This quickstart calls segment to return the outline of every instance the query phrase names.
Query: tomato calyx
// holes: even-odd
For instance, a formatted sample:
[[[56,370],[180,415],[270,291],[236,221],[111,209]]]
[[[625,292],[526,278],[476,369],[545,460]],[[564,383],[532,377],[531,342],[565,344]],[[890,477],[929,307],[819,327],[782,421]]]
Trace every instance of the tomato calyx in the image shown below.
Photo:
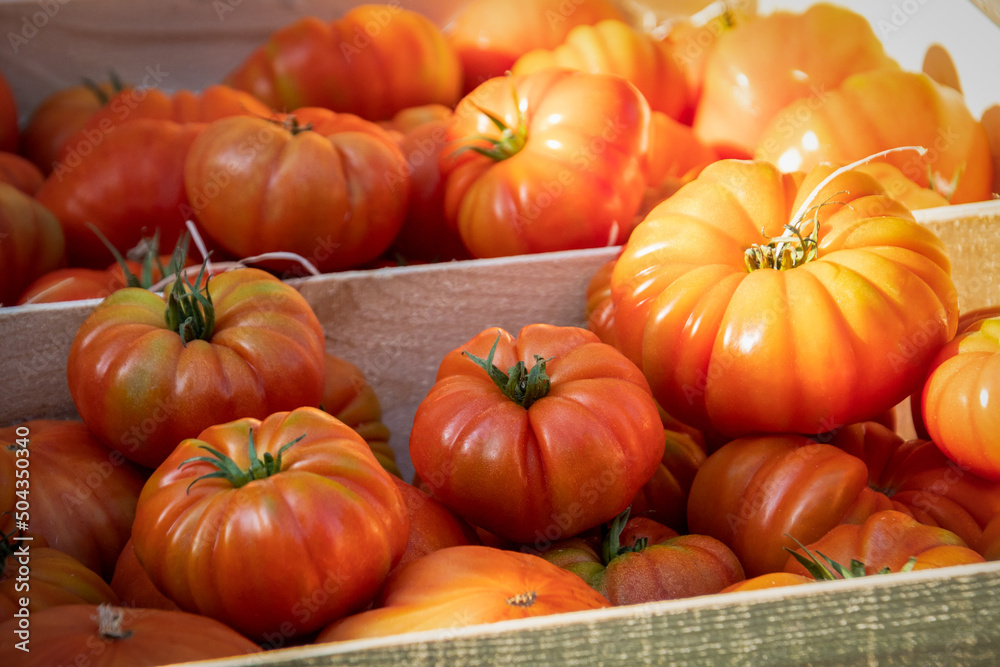
[[[762,228],[761,233],[769,242],[762,245],[754,244],[745,251],[745,262],[748,272],[766,268],[782,271],[791,269],[813,260],[817,256],[819,224],[815,214],[812,218],[784,225],[785,233],[775,237],[768,237]],[[825,202],[812,209],[818,212],[819,207],[838,202]],[[812,222],[809,232],[804,234],[804,229]]]
[[[98,633],[101,638],[112,640],[118,640],[127,639],[133,634],[131,630],[124,630],[122,626],[122,622],[124,618],[124,611],[122,608],[113,606],[105,603],[98,605],[97,611]]]
[[[497,346],[501,337],[499,333],[485,360],[466,351],[462,351],[464,355],[486,371],[495,384],[508,398],[526,409],[539,399],[544,397],[548,394],[551,383],[546,371],[546,363],[553,358],[545,359],[535,354],[535,363],[529,371],[524,361],[519,361],[510,367],[506,374],[493,363]]]
[[[175,273],[177,277],[171,285],[168,291],[165,319],[167,328],[179,334],[184,346],[191,340],[209,340],[214,332],[215,320],[215,312],[208,286],[209,278],[206,274],[208,258],[200,269],[194,284],[188,278],[185,272],[178,267]],[[204,285],[197,289],[193,284]]]
[[[808,572],[816,581],[833,581],[839,578],[848,579],[893,573],[887,565],[872,575],[867,574],[865,564],[855,559],[851,559],[849,566],[845,566],[833,560],[820,552],[814,553],[792,536],[786,534],[806,553],[801,554],[787,546],[783,548],[791,554]],[[911,557],[899,572],[911,572],[916,563],[916,557]]]
[[[114,69],[109,69],[109,82],[111,85],[111,96],[97,83],[89,77],[82,77],[83,86],[91,92],[96,98],[102,107],[107,105],[112,95],[116,95],[125,89],[124,83]]]
[[[474,103],[471,106],[487,117],[490,121],[500,132],[500,138],[491,137],[484,135],[474,135],[467,138],[471,141],[486,141],[489,145],[488,149],[477,145],[468,145],[458,149],[454,154],[456,156],[467,149],[499,162],[515,155],[523,149],[527,141],[527,125],[524,115],[524,106],[518,96],[513,82],[510,78],[511,82],[511,91],[517,113],[517,125],[513,129],[495,114]]]
[[[622,546],[620,542],[620,536],[629,518],[631,506],[629,506],[602,529],[605,534],[602,544],[602,564],[606,566],[616,557],[629,553],[636,553],[645,549],[648,544],[648,537],[639,538],[633,546]]]
[[[193,462],[202,462],[215,466],[218,470],[198,477],[189,484],[186,493],[197,482],[204,479],[217,478],[223,478],[230,482],[234,488],[239,488],[252,481],[266,478],[282,472],[282,454],[292,446],[305,438],[305,433],[282,446],[278,451],[276,456],[267,451],[258,459],[254,442],[254,431],[250,429],[248,439],[248,449],[250,464],[248,469],[242,470],[231,457],[205,444],[198,447],[210,452],[211,456],[190,457],[179,464],[178,468]]]
[[[314,130],[311,121],[300,125],[298,118],[293,115],[288,115],[281,123],[281,127],[290,133],[294,136],[301,133]]]

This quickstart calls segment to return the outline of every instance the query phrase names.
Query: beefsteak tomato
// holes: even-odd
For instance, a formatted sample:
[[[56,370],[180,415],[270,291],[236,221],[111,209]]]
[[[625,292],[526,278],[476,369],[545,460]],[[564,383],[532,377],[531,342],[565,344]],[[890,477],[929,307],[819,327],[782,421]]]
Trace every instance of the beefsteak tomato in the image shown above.
[[[848,163],[874,153],[899,146],[924,146],[928,151],[922,155],[900,152],[881,158],[897,167],[905,176],[922,187],[930,187],[954,204],[990,200],[992,194],[994,166],[987,133],[981,122],[971,114],[961,93],[932,79],[923,73],[889,69],[858,73],[846,78],[837,88],[824,92],[820,101],[810,98],[795,100],[777,113],[761,135],[754,154],[756,159],[771,161],[785,171],[808,170],[823,162]],[[901,117],[898,112],[900,108],[910,110]]]
[[[294,252],[310,260],[320,271],[326,272],[358,266],[379,256],[392,242],[401,227],[407,208],[410,183],[401,149],[381,127],[350,114],[337,114],[326,109],[300,109],[282,122],[249,116],[224,118],[209,124],[192,144],[183,168],[184,187],[192,210],[209,234],[224,248],[242,258],[275,251]]]
[[[293,288],[262,270],[241,268],[211,277],[202,289],[175,282],[163,296],[137,287],[117,290],[97,306],[77,331],[68,354],[67,377],[71,397],[82,419],[101,440],[134,461],[151,468],[159,465],[184,438],[194,437],[211,425],[248,416],[262,418],[276,411],[319,405],[324,379],[325,343],[321,326],[307,301]]]
[[[487,329],[444,356],[434,384],[417,409],[410,433],[409,451],[417,476],[432,485],[434,497],[473,524],[509,540],[525,543],[568,537],[609,520],[622,511],[658,468],[664,452],[664,433],[656,405],[638,368],[612,347],[600,342],[595,334],[581,328],[534,324],[522,328],[516,338],[500,328]]]
[[[361,116],[370,120],[385,120],[403,108],[433,103],[454,106],[461,94],[461,65],[457,55],[436,24],[422,14],[402,8],[398,3],[358,5],[331,22],[314,17],[304,17],[274,31],[263,45],[256,49],[225,78],[225,83],[250,93],[274,109],[288,111],[303,107],[320,107]]]
[[[362,438],[341,422],[316,408],[306,407],[270,415],[265,420],[243,419],[206,428],[197,438],[184,440],[153,473],[140,496],[132,538],[136,556],[156,587],[183,609],[204,614],[259,640],[279,631],[286,636],[303,636],[363,607],[372,599],[406,548],[409,526],[407,508],[392,476],[383,470]]]
[[[897,404],[919,386],[935,353],[954,336],[958,316],[957,293],[950,276],[951,265],[941,239],[921,225],[868,174],[823,165],[807,173],[783,174],[770,163],[724,160],[708,165],[696,179],[656,207],[634,230],[615,266],[611,280],[616,345],[641,366],[660,405],[672,416],[701,430],[735,436],[753,433],[823,433],[837,426],[872,418]]]
[[[65,261],[66,238],[59,221],[48,208],[12,185],[0,182],[0,305],[13,305],[31,282],[48,272],[59,268]]]
[[[486,81],[459,102],[447,140],[453,143],[441,153],[440,163],[445,179],[445,214],[474,258],[481,258],[604,246],[622,243],[632,230],[646,187],[646,156],[649,138],[649,105],[633,85],[617,76],[554,67],[519,77],[499,77]]]
[[[456,628],[500,621],[607,607],[609,602],[578,577],[534,555],[479,545],[465,545],[445,548],[431,553],[400,569],[388,579],[373,609],[350,616],[327,627],[317,637],[316,644],[369,637],[384,636],[423,630]]]

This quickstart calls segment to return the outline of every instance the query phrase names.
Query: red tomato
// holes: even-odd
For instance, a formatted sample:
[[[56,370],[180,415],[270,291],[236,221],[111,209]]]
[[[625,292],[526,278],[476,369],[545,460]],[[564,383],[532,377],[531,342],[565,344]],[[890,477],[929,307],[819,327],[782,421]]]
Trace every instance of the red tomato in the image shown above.
[[[854,11],[828,3],[817,3],[801,13],[777,11],[744,23],[720,35],[705,62],[703,91],[694,119],[694,128],[700,139],[718,150],[723,157],[749,157],[758,145],[764,129],[780,110],[795,100],[803,98],[815,106],[822,105],[826,93],[852,74],[878,68],[899,68],[885,52],[881,41],[865,18]]]
[[[923,423],[931,439],[948,457],[962,468],[989,479],[1000,480],[1000,412],[992,401],[1000,399],[1000,317],[988,317],[975,322],[945,346],[934,360],[923,388],[920,405]]]
[[[660,112],[673,119],[689,116],[693,101],[681,68],[670,52],[668,43],[657,39],[621,20],[607,18],[592,25],[578,25],[571,29],[562,43],[551,49],[535,49],[520,56],[510,69],[514,75],[524,75],[549,67],[564,67],[588,72],[618,75],[635,85],[645,97],[653,111]]]
[[[304,107],[319,107],[358,115],[371,120],[385,120],[403,108],[432,103],[454,106],[461,94],[461,65],[455,52],[434,23],[422,14],[402,8],[398,3],[357,5],[338,19],[327,22],[314,17],[305,17],[274,31],[265,42],[224,79],[228,84],[252,94],[274,109],[289,110]]]
[[[0,478],[0,528],[7,533],[23,518],[28,524],[27,534],[44,538],[48,545],[68,554],[107,580],[111,578],[115,564],[129,536],[140,491],[147,473],[131,464],[118,451],[111,451],[100,443],[81,421],[31,420],[18,425],[0,428],[0,456],[10,468]],[[17,461],[29,461],[30,498],[15,493],[15,470],[25,470]],[[17,502],[28,500],[30,508],[25,519],[20,511],[13,513]]]
[[[28,612],[33,616],[44,609],[62,605],[85,604],[119,604],[118,596],[100,576],[69,555],[57,549],[40,546],[36,540],[9,543],[5,538],[2,542],[2,552],[0,556],[0,622],[13,618],[15,613],[21,608],[21,600],[26,599]]]
[[[553,49],[560,45],[574,27],[592,24],[608,19],[625,20],[625,16],[613,0],[503,0],[471,0],[462,4],[455,17],[444,28],[447,39],[457,52],[461,61],[464,77],[463,92],[468,93],[490,78],[502,76],[512,68],[518,57],[534,49]]]
[[[148,574],[136,558],[133,542],[129,539],[122,551],[116,564],[113,576],[110,583],[111,587],[125,606],[143,609],[179,610],[178,606],[157,589],[150,579]]]
[[[49,271],[55,270],[65,262],[65,237],[59,222],[45,206],[12,185],[0,182],[0,305],[13,305],[32,281]]]
[[[702,535],[678,535],[653,521],[639,517],[628,519],[628,514],[624,513],[612,522],[602,543],[595,548],[578,540],[563,544],[558,543],[543,557],[575,573],[606,598],[612,605],[617,606],[714,594],[744,578],[743,568],[734,553],[718,539]]]
[[[18,113],[14,96],[6,78],[0,72],[0,151],[16,152],[18,148],[19,128]]]
[[[405,160],[405,173],[392,176],[394,180],[402,180],[408,174],[411,186],[406,217],[399,232],[393,242],[391,250],[409,263],[449,261],[455,259],[468,259],[469,255],[458,232],[448,224],[444,212],[445,190],[439,161],[441,153],[448,147],[448,129],[452,121],[452,110],[437,104],[405,109],[397,114],[390,125],[396,137]]]
[[[925,188],[929,187],[954,204],[990,200],[992,193],[994,167],[987,133],[983,125],[970,113],[960,92],[936,82],[926,74],[890,69],[853,74],[836,88],[823,92],[819,100],[809,98],[796,100],[776,114],[761,136],[755,152],[755,158],[772,162],[785,171],[808,170],[823,162],[849,163],[880,151],[900,146],[922,146],[928,150],[922,157],[910,152],[894,153],[882,159],[897,167],[906,177]],[[898,113],[899,108],[913,110],[901,117]]]
[[[762,162],[723,160],[707,166],[696,179],[659,205],[635,228],[611,275],[615,336],[619,349],[642,367],[657,400],[667,413],[703,431],[735,436],[752,433],[822,433],[840,425],[872,418],[899,403],[920,384],[933,356],[954,334],[957,321],[957,293],[950,276],[951,265],[941,240],[918,222],[870,176],[856,170],[836,174],[828,164],[804,174],[781,174],[774,165]]]
[[[728,443],[709,456],[696,473],[688,500],[688,529],[718,538],[735,551],[750,577],[781,569],[787,557],[782,547],[794,547],[793,537],[804,544],[812,543],[840,523],[859,524],[877,511],[896,509],[928,525],[936,525],[959,535],[966,543],[976,544],[990,518],[1000,512],[1000,486],[951,465],[929,441],[905,441],[882,425],[869,423],[847,426],[823,442],[797,435],[777,435],[741,438]]]
[[[89,81],[80,85],[64,87],[50,94],[39,103],[32,112],[20,136],[20,152],[47,176],[52,170],[60,149],[67,140],[81,130],[89,118],[106,104],[112,96],[124,89],[122,82],[113,76],[110,80],[99,84]]]
[[[392,242],[403,223],[409,194],[409,181],[403,156],[395,142],[379,126],[349,114],[336,114],[326,109],[299,109],[283,123],[256,117],[230,117],[210,123],[192,144],[184,166],[184,181],[187,197],[204,228],[224,248],[242,258],[279,250],[297,253],[325,272],[355,267],[379,256]],[[398,182],[386,177],[391,174],[401,175]]]
[[[229,627],[205,617],[178,611],[127,608],[88,604],[59,606],[31,615],[29,652],[25,653],[13,640],[0,644],[0,663],[22,667],[50,667],[54,665],[85,664],[91,667],[146,667],[260,653],[261,648]],[[6,637],[15,637],[19,619],[12,619],[0,624],[0,630]]]
[[[656,405],[638,368],[590,332],[580,328],[535,324],[524,327],[516,337],[499,328],[487,329],[445,356],[438,370],[436,381],[417,409],[410,434],[409,451],[417,475],[431,484],[435,498],[467,520],[501,537],[518,542],[543,542],[573,535],[608,520],[620,513],[655,472],[664,454],[664,436]]]
[[[169,120],[137,119],[123,124],[107,134],[102,134],[86,156],[61,162],[43,184],[36,196],[38,201],[50,209],[62,225],[66,235],[68,260],[71,266],[102,268],[114,261],[113,255],[88,225],[93,223],[122,255],[157,229],[164,247],[173,247],[184,232],[190,206],[184,191],[183,176],[184,160],[193,140],[204,126],[200,124],[179,124]]]
[[[388,427],[382,422],[382,410],[380,402],[374,390],[358,367],[344,359],[330,353],[325,353],[325,382],[319,407],[346,424],[363,437],[382,466],[393,475],[401,477],[396,461],[395,453],[389,443],[390,433]]]
[[[410,529],[405,551],[394,568],[393,572],[413,561],[439,549],[455,546],[474,544],[479,544],[479,539],[474,529],[466,522],[427,493],[400,479],[395,479],[396,484],[401,493],[408,512]]]
[[[362,438],[346,425],[314,407],[272,414],[264,420],[244,419],[207,428],[195,439],[184,440],[154,472],[141,494],[132,535],[136,556],[154,584],[182,608],[220,620],[248,636],[262,639],[279,632],[286,636],[301,636],[367,605],[406,548],[409,526],[406,506],[392,476],[383,470]],[[267,562],[279,568],[268,575],[260,569]]]
[[[44,180],[42,173],[34,164],[18,154],[0,151],[0,182],[12,185],[29,196],[33,196],[41,186]]]
[[[637,493],[630,505],[635,516],[645,513],[660,523],[682,532],[687,531],[687,502],[693,480],[698,469],[706,457],[705,446],[687,433],[666,429],[665,434],[665,448],[661,463],[652,477]]]
[[[211,300],[210,314],[197,306],[191,294],[174,299],[134,287],[116,291],[95,308],[78,330],[69,352],[67,380],[78,413],[99,438],[140,464],[155,468],[181,441],[216,423],[253,415],[261,418],[278,411],[319,404],[324,378],[324,335],[315,313],[295,289],[258,269],[238,269],[213,276],[201,294]],[[182,326],[189,316],[195,325]],[[175,283],[169,292],[182,292]]]
[[[919,570],[982,562],[983,557],[971,549],[955,534],[942,528],[925,525],[901,512],[889,510],[874,513],[861,524],[836,526],[818,540],[805,546],[810,551],[845,566],[852,560],[862,563],[866,574],[871,575],[886,569],[894,573],[906,569]],[[791,554],[785,565],[785,571],[804,576],[809,571]],[[914,565],[907,565],[910,558],[916,558]],[[803,549],[799,548],[794,551],[802,555]]]
[[[621,244],[633,228],[646,186],[645,162],[649,136],[649,106],[635,87],[618,76],[554,68],[519,77],[500,77],[487,81],[460,101],[447,139],[453,143],[442,153],[440,164],[445,177],[445,213],[473,257],[482,258]]]
[[[316,639],[316,644],[369,637],[377,637],[424,630],[455,628],[494,622],[608,607],[608,601],[576,576],[533,555],[478,545],[447,547],[431,553],[398,570],[387,582],[372,610],[350,616],[325,628]]]
[[[126,89],[119,92],[86,119],[80,130],[68,138],[59,150],[57,157],[59,163],[53,168],[57,172],[84,157],[108,135],[124,124],[139,119],[152,119],[182,123],[205,124],[225,117],[246,115],[261,118],[270,118],[275,114],[274,110],[247,93],[224,85],[211,85],[201,91],[180,90],[170,93],[153,88]]]
[[[796,574],[785,572],[774,572],[756,576],[733,584],[723,589],[720,593],[725,593],[761,590],[817,582],[812,576]]]
[[[719,159],[717,151],[700,141],[689,126],[679,122],[660,112],[654,111],[651,115],[650,132],[650,146],[647,158],[647,176],[650,190],[647,194],[647,201],[642,210],[643,217],[653,206],[674,193],[683,185],[694,178],[707,165]]]

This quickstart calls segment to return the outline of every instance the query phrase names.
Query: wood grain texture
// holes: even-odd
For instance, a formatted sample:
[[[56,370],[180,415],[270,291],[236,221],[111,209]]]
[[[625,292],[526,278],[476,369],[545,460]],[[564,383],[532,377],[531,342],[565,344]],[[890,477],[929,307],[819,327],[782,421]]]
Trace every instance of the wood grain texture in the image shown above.
[[[253,657],[253,664],[275,667],[307,667],[331,665],[583,665],[668,664],[677,666],[858,665],[1000,665],[1000,562],[870,578],[646,604],[441,631],[432,631],[378,639],[280,649]],[[206,662],[217,667],[234,667],[248,664],[245,659]]]

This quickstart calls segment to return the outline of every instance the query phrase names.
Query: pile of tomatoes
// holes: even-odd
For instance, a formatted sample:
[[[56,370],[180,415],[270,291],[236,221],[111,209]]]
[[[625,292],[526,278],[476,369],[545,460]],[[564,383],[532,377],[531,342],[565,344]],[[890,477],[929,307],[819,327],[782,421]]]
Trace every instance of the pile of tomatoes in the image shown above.
[[[473,0],[444,28],[396,4],[359,6],[334,21],[306,18],[278,29],[222,82],[197,92],[130,87],[117,80],[57,92],[19,128],[10,95],[0,86],[0,304],[101,297],[71,343],[66,377],[80,421],[29,421],[0,429],[0,504],[5,566],[0,585],[5,664],[58,664],[131,655],[130,664],[158,664],[611,606],[974,562],[1000,557],[1000,414],[989,400],[1000,375],[1000,310],[961,313],[945,247],[911,210],[991,198],[994,174],[987,136],[956,91],[892,62],[863,18],[832,5],[753,18],[731,9],[702,23],[676,19],[648,33],[611,0]],[[488,328],[445,356],[413,422],[407,451],[417,475],[401,480],[378,399],[357,366],[327,352],[323,328],[309,304],[288,282],[290,256],[317,272],[607,246],[622,252],[588,280],[584,328],[530,323],[517,332]],[[910,397],[918,440],[896,434],[895,408]],[[192,225],[208,263],[186,251]],[[905,124],[886,109],[911,109]]]

